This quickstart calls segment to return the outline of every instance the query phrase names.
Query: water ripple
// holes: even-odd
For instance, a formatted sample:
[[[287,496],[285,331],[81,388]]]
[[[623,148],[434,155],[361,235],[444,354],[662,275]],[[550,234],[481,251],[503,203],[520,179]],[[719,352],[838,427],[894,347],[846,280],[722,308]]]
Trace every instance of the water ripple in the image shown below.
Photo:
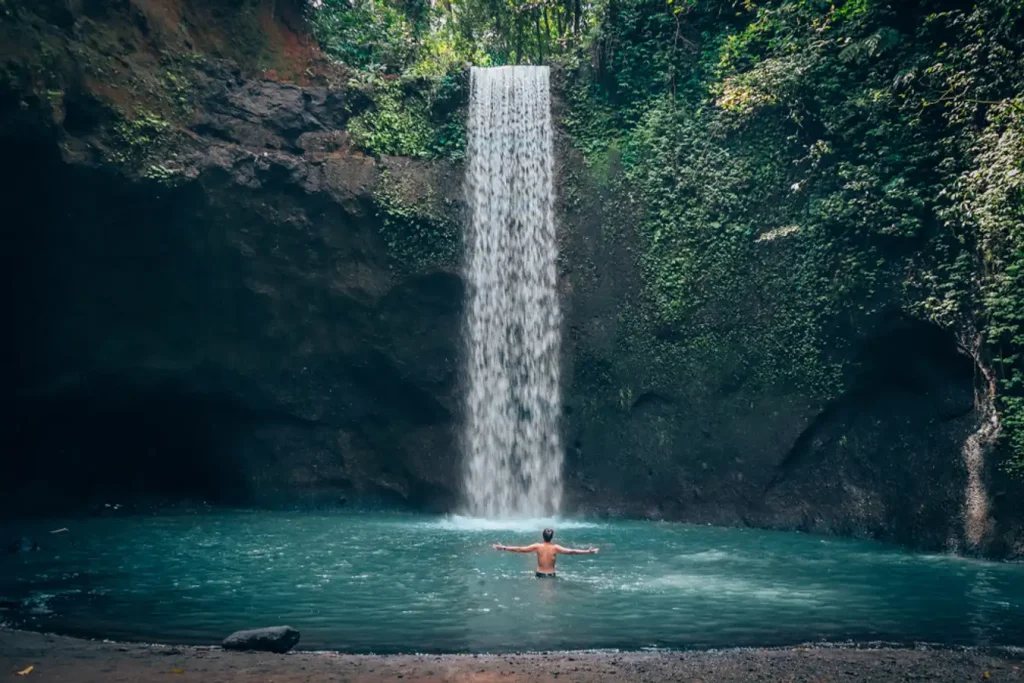
[[[504,651],[558,649],[615,649],[784,645],[819,640],[927,641],[969,645],[1008,645],[1024,641],[1024,566],[915,554],[882,545],[793,534],[667,524],[549,519],[496,523],[472,518],[360,513],[326,514],[227,512],[203,516],[61,520],[70,533],[47,538],[45,525],[0,529],[0,535],[37,535],[48,543],[38,552],[8,556],[0,573],[0,593],[5,601],[4,620],[14,626],[111,638],[210,644],[237,628],[287,622],[301,630],[303,648],[375,652]],[[553,526],[562,545],[601,546],[600,555],[560,558],[558,580],[535,580],[533,557],[492,551],[491,541],[521,545],[536,541],[544,526]]]

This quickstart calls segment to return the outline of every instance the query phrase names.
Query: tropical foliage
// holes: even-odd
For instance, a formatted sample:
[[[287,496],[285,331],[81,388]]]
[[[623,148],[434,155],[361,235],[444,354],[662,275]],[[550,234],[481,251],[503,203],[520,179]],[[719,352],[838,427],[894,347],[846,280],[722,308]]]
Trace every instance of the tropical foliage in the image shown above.
[[[826,397],[841,390],[845,374],[842,340],[894,309],[949,329],[979,368],[979,404],[999,413],[1008,469],[1024,469],[1024,1],[1008,0],[706,0],[441,0],[433,5],[374,0],[325,0],[310,15],[326,51],[349,66],[409,83],[411,79],[456,83],[465,64],[549,63],[559,68],[565,101],[564,122],[592,175],[606,190],[607,211],[636,226],[646,301],[626,312],[636,336],[651,346],[652,367],[741,350],[748,381],[805,384]],[[414,144],[381,142],[402,126],[367,126],[368,148],[457,157],[459,146],[430,143],[446,115],[458,122],[458,107],[442,107],[444,113],[410,134]],[[380,118],[421,115],[379,99]],[[462,141],[461,133],[449,128],[444,139]]]
[[[431,4],[424,0],[315,0],[310,6],[311,21],[321,44],[328,53],[350,66],[396,74],[437,75],[470,63],[483,66],[492,65],[542,63],[581,45],[588,26],[586,9],[581,0],[439,0]]]

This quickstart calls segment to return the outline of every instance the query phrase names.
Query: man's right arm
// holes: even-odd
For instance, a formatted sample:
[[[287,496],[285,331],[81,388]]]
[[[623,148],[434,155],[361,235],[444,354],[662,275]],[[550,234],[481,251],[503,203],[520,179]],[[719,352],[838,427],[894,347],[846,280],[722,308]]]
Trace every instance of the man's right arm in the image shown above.
[[[598,548],[581,549],[567,548],[560,546],[555,546],[555,551],[560,554],[578,555],[587,554],[595,554],[598,552]]]

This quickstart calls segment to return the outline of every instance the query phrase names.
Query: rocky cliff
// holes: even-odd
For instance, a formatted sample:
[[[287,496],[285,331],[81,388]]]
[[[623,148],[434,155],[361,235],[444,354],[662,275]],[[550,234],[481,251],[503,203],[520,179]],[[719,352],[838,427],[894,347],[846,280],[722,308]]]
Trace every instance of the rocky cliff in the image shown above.
[[[3,252],[11,319],[3,350],[2,499],[7,512],[45,511],[129,494],[237,503],[286,501],[383,503],[452,510],[458,501],[459,331],[465,287],[458,270],[461,230],[461,169],[455,164],[362,154],[345,131],[373,100],[319,54],[302,32],[300,3],[144,0],[20,3],[7,1],[0,29],[0,140],[9,168],[2,196],[9,241]],[[560,144],[562,284],[567,313],[565,362],[567,485],[573,508],[587,513],[754,525],[881,538],[936,549],[977,550],[1001,556],[1020,555],[1019,487],[984,463],[971,474],[963,446],[984,422],[976,407],[979,371],[948,334],[887,309],[838,331],[845,373],[833,392],[753,376],[741,341],[675,354],[689,326],[666,329],[645,319],[644,274],[631,214],[609,207],[606,184],[584,170],[564,134]],[[780,244],[766,244],[743,277],[742,297],[709,299],[686,314],[694,330],[753,329],[777,313],[772,277],[801,257]],[[984,484],[980,537],[966,538],[963,517],[971,475]]]
[[[901,309],[898,272],[879,282],[880,303],[859,306],[870,311],[838,320],[821,355],[808,360],[779,323],[791,317],[792,278],[806,256],[782,240],[765,240],[737,261],[716,264],[675,325],[663,324],[651,299],[649,246],[640,224],[647,207],[629,200],[636,188],[619,178],[614,158],[608,168],[587,168],[564,139],[561,189],[567,325],[567,474],[574,504],[591,514],[685,520],[696,523],[753,526],[881,539],[929,549],[1019,558],[1024,548],[1021,527],[1021,483],[996,467],[985,374],[952,333],[908,316]],[[817,383],[802,373],[826,375],[829,381]]]
[[[246,15],[218,18],[216,3],[129,2],[15,7],[3,23],[2,144],[13,170],[3,189],[8,241],[4,256],[13,310],[4,356],[4,503],[13,510],[40,509],[137,493],[227,502],[283,499],[399,501],[419,506],[449,507],[454,497],[457,342],[463,287],[455,267],[458,172],[442,164],[365,156],[351,150],[345,129],[348,118],[367,106],[365,98],[327,83],[338,75],[286,24],[272,3],[246,5]],[[396,232],[396,212],[404,226],[420,226],[419,238]],[[260,37],[255,46],[231,44],[247,31]]]

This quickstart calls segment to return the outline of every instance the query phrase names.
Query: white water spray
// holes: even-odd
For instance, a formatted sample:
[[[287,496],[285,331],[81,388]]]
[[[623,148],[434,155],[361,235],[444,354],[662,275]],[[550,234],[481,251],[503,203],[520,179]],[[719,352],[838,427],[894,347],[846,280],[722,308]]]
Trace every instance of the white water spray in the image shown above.
[[[492,518],[547,516],[559,512],[562,492],[561,473],[563,456],[558,428],[561,405],[559,372],[560,314],[557,293],[557,248],[553,216],[553,153],[548,68],[544,67],[472,68],[468,137],[467,197],[470,210],[466,266],[469,296],[465,330],[468,392],[465,432],[463,436],[467,514]]]

